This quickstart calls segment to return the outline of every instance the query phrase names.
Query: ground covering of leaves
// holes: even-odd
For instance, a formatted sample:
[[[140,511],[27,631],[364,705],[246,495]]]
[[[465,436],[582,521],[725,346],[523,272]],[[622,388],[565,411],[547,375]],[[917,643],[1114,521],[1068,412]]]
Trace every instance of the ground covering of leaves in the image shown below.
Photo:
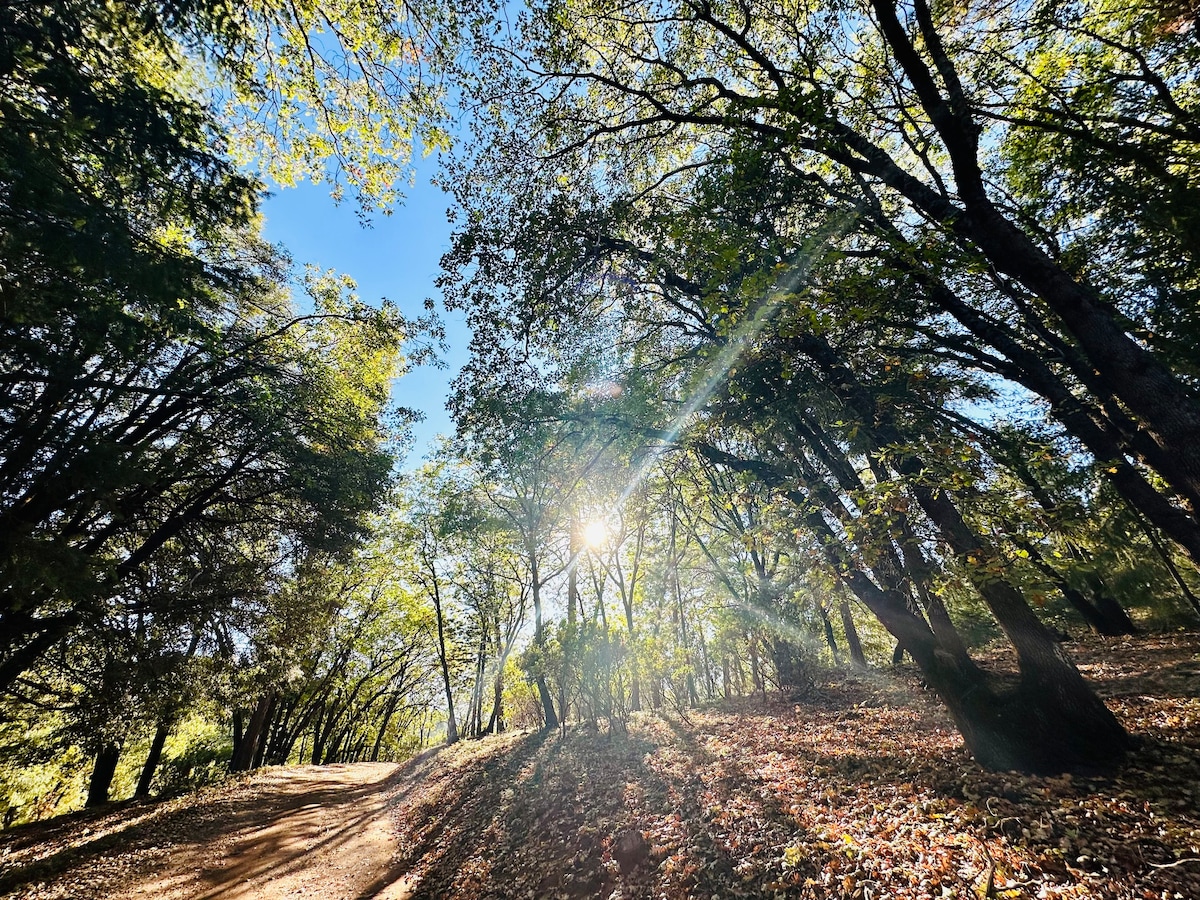
[[[517,733],[458,745],[414,760],[381,783],[396,847],[386,874],[362,898],[683,898],[770,897],[793,898],[1200,898],[1200,633],[1075,642],[1071,652],[1140,743],[1119,773],[1050,777],[984,772],[970,760],[937,702],[910,675],[830,673],[809,697],[794,700],[768,695],[681,714],[640,714],[624,732]],[[271,775],[179,802],[163,820],[185,833],[189,814],[219,829],[222,803],[254,808]],[[100,817],[65,822],[43,837],[65,843],[84,826],[109,828],[104,859],[124,853],[141,873],[165,862],[127,852],[118,818],[151,815],[141,806]],[[33,845],[36,832],[20,829],[0,837],[0,870]],[[59,865],[51,881],[81,885],[99,861],[95,854]],[[0,892],[24,897],[19,878],[0,871]],[[115,897],[119,879],[112,875],[107,890]],[[154,853],[173,838],[159,834]]]
[[[1200,898],[1200,634],[1074,643],[1072,653],[1142,744],[1118,774],[1050,778],[985,772],[971,761],[937,701],[908,677],[831,675],[811,697],[795,702],[767,696],[677,716],[639,716],[624,734],[521,735],[447,752],[421,792],[407,796],[395,809],[406,881],[413,897],[646,898],[702,897],[873,898]]]

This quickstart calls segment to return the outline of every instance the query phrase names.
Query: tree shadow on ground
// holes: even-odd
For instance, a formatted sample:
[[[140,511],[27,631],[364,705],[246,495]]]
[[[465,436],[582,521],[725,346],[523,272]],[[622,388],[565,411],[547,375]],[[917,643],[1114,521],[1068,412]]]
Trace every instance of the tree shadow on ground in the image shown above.
[[[675,751],[688,758],[675,772],[656,765],[661,746],[636,734],[598,734],[579,729],[565,738],[544,733],[530,735],[503,755],[456,773],[435,797],[402,813],[403,852],[389,874],[372,887],[378,893],[403,882],[404,896],[419,900],[448,897],[608,897],[616,891],[624,898],[659,896],[666,880],[676,895],[731,896],[731,885],[743,884],[747,871],[744,848],[731,844],[698,799],[698,777],[687,772],[725,763],[708,753],[682,728]],[[772,842],[803,838],[803,832],[781,807],[765,798],[760,801],[760,824],[768,819],[776,836],[761,845],[757,870],[778,855]],[[741,773],[732,772],[728,791],[734,792]]]
[[[302,856],[322,847],[336,847],[373,818],[386,812],[381,800],[408,778],[415,784],[433,762],[434,754],[427,753],[408,761],[384,778],[362,784],[306,789],[300,784],[290,791],[269,773],[248,791],[222,798],[220,787],[207,792],[211,802],[180,805],[169,801],[153,803],[132,802],[14,829],[0,841],[9,861],[0,876],[0,892],[10,892],[21,886],[49,879],[86,879],[93,864],[103,856],[167,849],[184,852],[255,824],[286,817],[288,828],[273,831],[271,824],[258,834],[253,847],[243,848],[244,859],[200,877],[215,891],[222,884],[282,872],[298,864]],[[316,838],[323,810],[337,815],[339,810],[351,811],[344,825]],[[21,863],[21,857],[57,843],[62,846]]]

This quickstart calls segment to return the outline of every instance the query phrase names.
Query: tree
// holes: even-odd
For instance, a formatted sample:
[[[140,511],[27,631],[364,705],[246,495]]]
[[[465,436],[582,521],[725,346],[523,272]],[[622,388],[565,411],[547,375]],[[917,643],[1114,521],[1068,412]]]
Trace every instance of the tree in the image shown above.
[[[302,174],[353,187],[364,210],[388,204],[418,131],[429,148],[444,140],[426,118],[437,103],[433,54],[417,66],[410,35],[434,25],[387,3],[366,9],[267,2],[232,7],[221,0],[66,2],[0,3],[0,467],[0,690],[13,693],[17,708],[43,702],[77,720],[61,739],[82,736],[95,757],[89,801],[104,802],[122,749],[149,724],[155,735],[137,792],[146,793],[174,720],[195,690],[193,657],[233,658],[234,620],[278,596],[289,564],[308,553],[338,556],[365,535],[365,515],[378,508],[391,477],[393,434],[382,420],[408,326],[393,308],[372,309],[354,298],[352,281],[308,271],[304,315],[292,307],[290,261],[258,237],[255,211],[263,186],[233,161],[260,150],[257,168],[289,183]],[[275,684],[265,686],[236,765],[257,764],[278,705]],[[343,729],[337,753],[352,753]],[[320,127],[301,127],[314,114]]]
[[[569,546],[569,503],[602,454],[605,443],[604,435],[570,422],[555,422],[546,415],[556,406],[554,397],[532,390],[502,407],[484,392],[495,388],[482,378],[472,399],[471,372],[462,376],[458,403],[460,426],[478,489],[498,518],[504,521],[521,547],[525,573],[534,614],[533,673],[547,729],[556,728],[566,711],[556,711],[547,678],[545,653],[548,643],[544,590],[552,580],[569,571],[579,551]],[[510,427],[518,416],[525,433],[514,433]]]
[[[372,506],[390,467],[378,418],[397,359],[403,323],[392,309],[372,310],[345,296],[336,281],[313,274],[316,314],[298,318],[276,285],[286,280],[283,261],[256,238],[251,224],[258,188],[221,155],[221,129],[186,87],[175,41],[234,40],[219,5],[71,4],[3,6],[4,139],[0,149],[0,221],[4,230],[2,308],[4,402],[0,406],[0,565],[5,573],[0,609],[6,641],[0,656],[0,684],[7,685],[68,633],[100,617],[107,598],[166,544],[209,525],[289,520],[294,538],[333,545],[354,537],[358,514]]]
[[[837,202],[803,225],[777,216],[799,208],[787,193],[765,207],[757,152],[679,181],[669,214],[639,200],[606,197],[592,185],[545,184],[544,206],[531,214],[529,192],[520,211],[484,206],[466,227],[460,249],[487,263],[469,271],[460,295],[489,320],[510,303],[523,327],[519,338],[551,360],[557,331],[537,332],[538,324],[566,316],[609,342],[610,380],[635,371],[676,403],[671,425],[637,420],[635,429],[659,428],[664,442],[692,442],[714,465],[753,477],[788,504],[837,576],[898,640],[951,710],[969,747],[986,766],[1043,770],[1107,763],[1123,754],[1127,737],[1026,602],[1013,569],[969,517],[978,452],[967,444],[950,401],[992,396],[980,379],[955,367],[950,378],[936,371],[936,355],[912,339],[927,334],[921,323],[885,315],[878,322],[852,310],[882,308],[893,271],[886,260],[873,266],[874,246],[860,247]],[[1013,687],[981,670],[971,657],[940,598],[930,588],[931,562],[939,560],[969,580],[1015,648],[1022,679]],[[496,291],[480,285],[499,272],[512,280]],[[928,532],[920,538],[909,517],[919,511]],[[549,368],[569,385],[573,366]],[[588,341],[571,334],[569,345]]]
[[[501,733],[508,726],[504,706],[505,671],[526,621],[531,591],[524,569],[521,549],[502,520],[485,514],[486,504],[481,497],[471,504],[476,512],[469,533],[469,550],[464,554],[455,574],[456,588],[473,614],[478,646],[475,663],[475,682],[468,719],[468,730],[475,736]],[[485,724],[484,705],[489,680],[491,688],[491,709]]]
[[[619,13],[577,2],[539,4],[502,38],[486,69],[488,103],[506,106],[492,146],[556,170],[576,167],[561,183],[591,184],[644,201],[654,195],[671,204],[671,191],[698,170],[754,146],[795,177],[845,203],[882,244],[873,253],[895,256],[943,321],[928,323],[928,334],[953,350],[961,345],[959,327],[989,350],[969,355],[1043,396],[1052,412],[1104,463],[1124,496],[1200,561],[1200,534],[1194,517],[1196,462],[1191,455],[1200,414],[1180,345],[1146,344],[1127,333],[1188,294],[1186,276],[1144,264],[1137,241],[1100,225],[1129,208],[1114,187],[1093,193],[1079,187],[1102,159],[1144,165],[1143,189],[1163,187],[1170,207],[1194,190],[1183,175],[1194,146],[1189,101],[1195,47],[1185,36],[1160,27],[1160,10],[1136,5],[1116,17],[1089,3],[1062,10],[1035,5],[995,19],[980,11],[934,11],[922,0],[898,6],[885,2],[787,9],[757,4],[725,5],[697,2],[626,5]],[[1118,275],[1126,258],[1136,273],[1157,272],[1134,300]],[[1179,223],[1139,215],[1136,233],[1158,232],[1169,243]],[[1123,236],[1106,244],[1102,264],[1087,270],[1076,262],[1105,234]],[[1155,491],[1134,461],[1155,470],[1171,487],[1166,493]],[[481,169],[500,179],[512,164],[479,159]],[[1072,157],[1044,151],[1064,135],[1071,139]],[[497,44],[480,32],[479,54]],[[555,172],[538,177],[553,190]]]
[[[446,742],[451,745],[460,738],[453,683],[457,675],[459,651],[455,648],[450,623],[450,603],[458,600],[450,569],[469,527],[468,520],[473,512],[467,504],[465,487],[443,464],[435,462],[427,465],[408,483],[404,507],[404,523],[397,537],[398,544],[405,548],[407,559],[405,576],[419,596],[432,605],[436,625],[438,661],[446,707]]]
[[[435,630],[426,610],[406,591],[402,578],[402,559],[393,552],[393,535],[386,518],[380,516],[371,539],[346,562],[315,556],[305,559],[274,603],[267,623],[255,637],[260,665],[273,680],[267,683],[268,703],[258,757],[266,764],[285,764],[292,758],[307,759],[314,764],[400,758],[415,743],[405,732],[410,721],[429,701],[429,655]],[[248,743],[242,757],[257,765]]]

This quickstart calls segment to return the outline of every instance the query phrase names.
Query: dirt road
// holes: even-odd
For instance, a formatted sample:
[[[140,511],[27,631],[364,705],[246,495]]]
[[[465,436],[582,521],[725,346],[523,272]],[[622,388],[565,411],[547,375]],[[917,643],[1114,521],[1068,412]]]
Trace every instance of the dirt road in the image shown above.
[[[265,770],[249,780],[205,793],[201,802],[184,800],[154,807],[126,805],[103,813],[69,817],[27,830],[0,846],[0,896],[29,898],[166,898],[170,900],[278,900],[295,896],[311,900],[403,900],[408,892],[402,872],[394,866],[398,853],[395,824],[390,812],[430,760],[424,757],[405,764],[366,764]]]

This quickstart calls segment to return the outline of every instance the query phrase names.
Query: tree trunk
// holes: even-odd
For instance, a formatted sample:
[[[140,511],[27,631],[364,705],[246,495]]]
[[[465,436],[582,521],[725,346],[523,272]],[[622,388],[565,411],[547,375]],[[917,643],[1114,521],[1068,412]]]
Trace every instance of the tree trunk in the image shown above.
[[[1114,636],[1138,634],[1139,630],[1125,609],[1110,595],[1101,586],[1092,592],[1092,600],[1096,609],[1103,615]]]
[[[874,586],[862,573],[851,571],[844,576],[847,583],[913,657],[930,687],[937,693],[950,712],[969,750],[980,764],[989,769],[1053,773],[1080,767],[1106,767],[1121,757],[1128,746],[1128,736],[1071,665],[1052,636],[1034,619],[1035,627],[1018,636],[1022,648],[1020,680],[1015,684],[1000,683],[976,668],[964,670],[941,648],[927,625],[907,610],[901,595],[889,595]]]
[[[531,593],[535,614],[534,644],[540,649],[545,648],[545,637],[541,593],[540,576],[535,547],[527,546],[526,550],[529,557],[531,577]],[[548,730],[557,729],[559,722],[551,693],[548,687],[544,673],[540,672],[534,677],[543,711],[544,727]]]
[[[736,653],[733,658],[734,671],[737,694],[740,697],[747,696],[745,668],[740,653]]]
[[[245,732],[229,764],[229,772],[247,771],[251,769],[259,748],[260,743],[263,739],[268,716],[273,702],[274,690],[268,690],[259,700],[248,724]]]
[[[310,764],[319,765],[323,754],[326,731],[324,724],[326,712],[323,704],[313,717],[312,726],[313,741],[309,756]]]
[[[432,593],[435,609],[438,640],[438,648],[440,669],[447,706],[447,728],[446,744],[454,744],[458,739],[458,730],[455,715],[454,701],[446,649],[443,613],[439,587],[435,576]]]
[[[243,741],[245,736],[245,714],[243,708],[237,707],[232,711],[232,737],[233,755],[236,756]]]
[[[756,691],[760,693],[764,699],[766,695],[765,682],[761,668],[761,663],[757,643],[757,638],[752,634],[748,636],[748,648],[751,660],[751,685],[752,693]]]
[[[981,765],[996,770],[1014,769],[1042,773],[1109,766],[1119,760],[1129,747],[1128,735],[1067,658],[1060,645],[1034,615],[1020,594],[1005,581],[981,576],[975,584],[1017,652],[1020,675],[1015,684],[994,679],[972,664],[966,668],[940,644],[930,625],[912,611],[899,591],[880,588],[859,568],[821,511],[813,509],[803,515],[834,573],[904,646],[951,714],[967,746]],[[987,576],[986,556],[977,541],[968,549],[962,543],[973,536],[965,524],[955,525],[956,510],[943,493],[910,476],[910,488],[968,570]],[[777,486],[782,477],[768,464],[741,460],[710,446],[699,448],[710,458],[759,475]],[[800,508],[810,506],[810,493],[786,486],[780,490]],[[907,455],[902,462],[907,467],[915,458]]]
[[[994,551],[972,532],[944,490],[929,487],[922,477],[924,467],[911,455],[898,461],[898,467],[909,480],[918,502],[961,561],[1016,652],[1021,677],[1019,688],[985,703],[978,699],[962,705],[964,738],[972,728],[981,733],[971,744],[982,764],[995,768],[1017,768],[1041,771],[1107,763],[1124,754],[1129,739],[1122,726],[1085,681],[1051,633],[1042,625],[1017,589],[994,572],[1004,570]]]
[[[270,731],[270,724],[277,705],[272,690],[267,712],[260,728],[251,764],[252,769],[261,768],[264,762]]]
[[[840,655],[834,632],[827,611],[822,603],[818,603],[817,607],[821,618],[824,637],[833,657],[835,667],[841,665]]]
[[[712,700],[715,696],[716,690],[714,666],[708,650],[708,646],[702,629],[696,629],[697,643],[700,649],[704,680],[706,691],[706,699]]]
[[[489,624],[485,622],[481,615],[480,628],[480,638],[475,661],[474,684],[472,689],[467,727],[467,731],[470,736],[476,738],[480,737],[483,733],[482,712],[483,697],[485,692],[486,670],[486,660],[488,649]]]
[[[860,669],[867,669],[868,665],[853,619],[849,602],[843,597],[839,602],[839,613],[843,628],[844,634],[849,651],[853,667]]]
[[[1091,631],[1097,634],[1105,636],[1114,636],[1133,633],[1131,621],[1128,630],[1119,623],[1110,623],[1109,617],[1079,591],[1075,589],[1060,579],[1055,579],[1057,587],[1070,606],[1081,616]],[[1128,618],[1121,609],[1122,615],[1128,623]]]
[[[776,637],[771,642],[770,646],[772,661],[776,670],[779,687],[784,692],[807,687],[807,675],[803,660],[794,644],[787,640]]]
[[[1192,591],[1171,558],[1169,550],[1165,547],[1155,534],[1153,525],[1147,522],[1135,508],[1134,514],[1158,556],[1163,563],[1185,599],[1191,607],[1195,614],[1200,618],[1200,600]]]
[[[386,732],[400,699],[399,693],[393,693],[386,705],[378,727],[370,758],[371,763],[378,762],[382,745]]]
[[[1105,388],[1120,400],[1162,450],[1158,471],[1195,509],[1200,498],[1200,403],[1194,390],[1124,330],[1112,310],[1091,288],[1078,282],[991,201],[979,163],[978,126],[968,108],[943,93],[904,24],[899,19],[896,6],[885,0],[871,2],[883,35],[939,134],[952,168],[960,207],[907,172],[883,151],[869,154],[859,169],[878,176],[916,206],[980,249],[997,271],[1008,276],[1040,298],[1075,341]],[[958,78],[929,15],[916,7],[921,43],[939,59],[938,70],[942,80]],[[840,129],[850,142],[862,142],[860,137]],[[953,95],[954,84],[945,84]]]
[[[914,268],[911,273],[927,288],[934,303],[953,316],[974,335],[996,350],[1012,363],[1001,367],[1003,375],[1045,399],[1050,405],[1051,414],[1105,466],[1105,476],[1128,503],[1152,522],[1189,554],[1195,564],[1200,565],[1200,523],[1156,489],[1126,457],[1126,441],[1102,410],[1076,396],[1063,380],[1040,355],[1019,342],[1004,325],[983,315],[961,299],[947,285]],[[1038,494],[1045,494],[1018,458],[1009,464]],[[1158,470],[1163,455],[1161,447],[1153,443],[1151,457],[1129,448],[1152,468]],[[888,234],[899,235],[885,219],[877,215],[876,219]],[[910,265],[901,259],[902,268]]]
[[[485,732],[489,734],[499,734],[504,730],[503,709],[503,677],[501,668],[495,675],[493,683],[493,706]]]
[[[1035,545],[1028,541],[1013,537],[1013,543],[1026,552],[1030,561],[1055,585],[1071,607],[1075,609],[1094,633],[1105,636],[1117,636],[1137,633],[1137,629],[1123,608],[1105,594],[1100,586],[1096,585],[1095,599],[1105,598],[1103,602],[1095,602],[1070,585],[1059,571],[1046,561]]]
[[[91,808],[105,804],[109,802],[109,793],[121,752],[121,744],[114,742],[107,742],[96,754],[93,768],[90,778],[85,808]]]
[[[134,796],[138,798],[148,797],[153,778],[160,761],[166,740],[169,735],[171,726],[167,720],[161,720],[157,726],[147,758],[141,772]]]
[[[1054,636],[1038,620],[1020,592],[998,574],[1004,571],[1003,561],[968,525],[946,491],[930,483],[928,467],[909,449],[913,445],[893,423],[887,411],[877,406],[875,398],[824,339],[814,335],[801,335],[806,354],[826,373],[829,387],[859,420],[861,436],[872,443],[872,452],[891,457],[891,466],[902,476],[923,511],[958,558],[1016,652],[1021,686],[989,704],[980,699],[985,692],[977,689],[969,704],[959,704],[960,727],[981,764],[1001,768],[1022,768],[1038,771],[1107,764],[1122,756],[1129,743],[1128,735],[1073,665]],[[805,518],[828,532],[828,523],[819,515]],[[956,699],[948,693],[942,698],[955,713]],[[967,737],[973,729],[981,730],[982,738]],[[904,648],[917,659],[907,641]],[[931,684],[936,676],[925,673]],[[826,552],[834,547],[827,541]]]

